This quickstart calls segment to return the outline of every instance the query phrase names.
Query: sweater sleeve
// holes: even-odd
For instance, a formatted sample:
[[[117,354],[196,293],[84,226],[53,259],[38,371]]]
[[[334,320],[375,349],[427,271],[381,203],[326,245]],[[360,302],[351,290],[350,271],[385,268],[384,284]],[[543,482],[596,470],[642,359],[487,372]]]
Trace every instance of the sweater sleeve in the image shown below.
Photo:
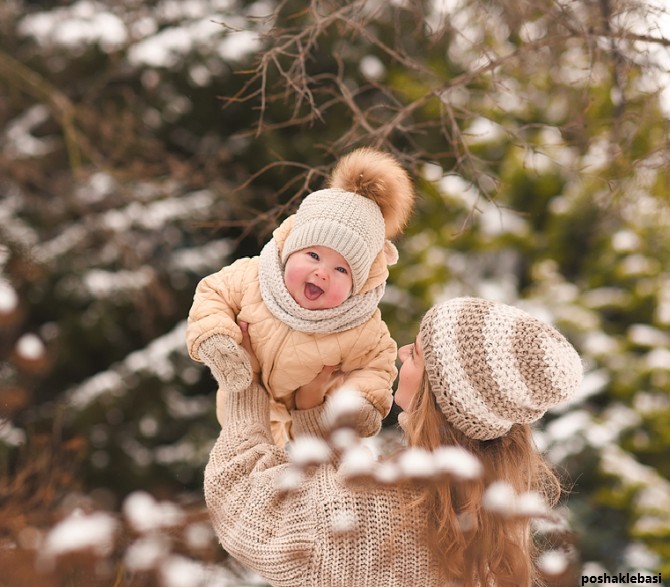
[[[285,451],[272,443],[269,419],[269,397],[262,387],[253,384],[241,393],[218,392],[223,395],[224,426],[211,452],[204,476],[204,493],[214,528],[223,547],[244,564],[260,573],[274,585],[290,587],[300,586],[303,572],[313,553],[315,528],[313,510],[316,505],[302,488],[286,494],[281,492],[282,477],[289,468]]]
[[[241,309],[244,286],[253,275],[256,260],[251,258],[243,258],[213,274],[202,279],[196,289],[193,302],[188,317],[186,334],[188,353],[194,360],[202,361],[199,351],[200,344],[206,339],[215,334],[231,337],[238,345],[242,339],[241,332],[236,322],[236,318]]]
[[[281,491],[288,472],[295,472],[284,450],[273,444],[270,429],[268,396],[260,386],[253,384],[239,394],[220,390],[224,415],[224,426],[212,450],[204,475],[204,492],[214,529],[224,549],[275,587],[387,587],[391,585],[445,585],[436,575],[433,560],[421,537],[423,533],[422,519],[404,506],[418,497],[410,487],[361,486],[356,489],[348,488],[345,477],[334,464],[324,464],[309,473],[289,491]],[[312,417],[329,408],[327,401],[322,409],[311,412]]]
[[[319,438],[328,438],[333,429],[333,424],[337,420],[330,399],[327,395],[323,404],[310,409],[304,410],[292,410],[291,413],[293,438],[298,438],[302,436],[311,436]],[[382,417],[377,409],[365,399],[353,423],[357,435],[364,437],[374,436],[381,429]]]
[[[292,423],[292,429],[294,437],[305,436],[313,436],[321,438],[325,438],[330,431],[330,427],[327,419],[328,415],[325,403],[309,409],[303,410],[294,409],[290,412]]]

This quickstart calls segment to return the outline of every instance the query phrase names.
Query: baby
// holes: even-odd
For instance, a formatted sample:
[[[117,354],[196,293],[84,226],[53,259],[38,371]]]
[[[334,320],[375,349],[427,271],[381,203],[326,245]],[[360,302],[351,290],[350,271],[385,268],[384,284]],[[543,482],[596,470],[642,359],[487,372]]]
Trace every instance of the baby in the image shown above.
[[[358,430],[361,435],[370,436],[378,431],[392,404],[391,386],[396,376],[396,345],[382,320],[378,304],[384,292],[389,266],[397,261],[397,250],[389,240],[400,235],[413,209],[414,192],[410,178],[394,157],[370,148],[361,148],[340,159],[332,175],[329,188],[312,193],[303,200],[297,212],[282,223],[257,257],[241,259],[202,280],[198,285],[188,319],[187,342],[190,357],[208,365],[221,387],[239,391],[250,385],[251,371],[248,356],[240,346],[242,335],[237,321],[247,322],[252,347],[261,366],[261,381],[271,398],[271,421],[274,440],[280,446],[292,438],[290,410],[295,409],[295,391],[314,379],[325,366],[336,366],[341,374],[340,384],[358,390],[367,402],[360,415]]]

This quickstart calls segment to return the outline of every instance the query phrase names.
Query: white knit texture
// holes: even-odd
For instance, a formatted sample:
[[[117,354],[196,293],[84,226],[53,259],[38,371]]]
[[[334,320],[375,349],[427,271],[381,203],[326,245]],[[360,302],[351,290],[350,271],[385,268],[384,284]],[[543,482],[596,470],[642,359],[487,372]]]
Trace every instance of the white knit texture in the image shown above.
[[[470,438],[489,440],[503,435],[516,423],[531,423],[541,418],[548,409],[573,395],[581,384],[583,372],[581,360],[573,347],[556,329],[517,308],[476,298],[457,298],[433,307],[424,317],[420,332],[428,378],[439,405],[448,420]]]
[[[543,341],[543,348],[547,357],[547,373],[551,378],[556,388],[564,392],[560,400],[568,400],[571,394],[570,391],[579,388],[581,384],[583,369],[581,360],[576,353],[565,352],[565,346],[568,341],[552,338],[548,338]],[[561,357],[563,363],[557,364],[548,359],[551,357]]]
[[[525,418],[529,422],[536,420],[544,414],[543,406],[534,395],[535,390],[530,389],[520,371],[514,348],[515,341],[509,330],[511,324],[524,319],[525,314],[520,310],[507,306],[502,306],[487,315],[485,322],[484,334],[486,342],[485,358],[500,391],[500,395],[496,403],[501,416],[506,413],[514,412],[517,418]],[[520,413],[518,407],[524,408],[528,412]],[[505,320],[501,319],[501,313],[505,314]],[[547,355],[547,360],[552,361],[551,357]],[[512,417],[510,424],[515,422]],[[505,409],[509,405],[509,410]]]
[[[410,512],[406,505],[417,498],[417,491],[408,485],[350,487],[334,464],[326,464],[304,476],[290,478],[292,469],[285,451],[275,446],[270,435],[268,396],[262,388],[252,384],[248,390],[233,395],[222,389],[225,424],[212,450],[204,475],[204,494],[216,534],[226,551],[247,566],[255,570],[273,587],[380,587],[399,586],[443,587],[446,583],[439,573],[438,562],[425,542],[430,514]],[[310,433],[319,437],[319,430]]]
[[[451,306],[452,312],[441,314],[433,327],[430,347],[440,353],[436,360],[439,364],[430,363],[432,368],[429,373],[433,389],[446,390],[437,395],[438,404],[449,419],[456,427],[474,437],[491,434],[501,435],[509,430],[513,422],[507,419],[499,417],[484,401],[478,389],[472,385],[470,377],[464,368],[463,363],[458,353],[457,337],[459,312],[467,306],[467,301],[456,299]],[[424,343],[424,350],[428,346]]]
[[[231,337],[223,335],[214,335],[201,342],[199,349],[199,354],[205,364],[209,367],[219,386],[233,392],[238,392],[248,387],[252,379],[252,372],[248,354]]]

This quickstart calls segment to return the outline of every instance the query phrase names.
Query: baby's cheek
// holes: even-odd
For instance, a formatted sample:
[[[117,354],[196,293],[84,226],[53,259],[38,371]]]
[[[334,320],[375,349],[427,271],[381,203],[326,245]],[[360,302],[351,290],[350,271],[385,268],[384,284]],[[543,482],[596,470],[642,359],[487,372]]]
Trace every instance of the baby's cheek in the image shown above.
[[[290,270],[288,266],[284,273],[284,283],[287,289],[291,295],[295,297],[294,294],[296,290],[297,279],[296,278],[295,271]]]
[[[345,283],[340,283],[336,289],[333,293],[332,300],[334,305],[340,305],[349,298],[351,292],[351,288]]]

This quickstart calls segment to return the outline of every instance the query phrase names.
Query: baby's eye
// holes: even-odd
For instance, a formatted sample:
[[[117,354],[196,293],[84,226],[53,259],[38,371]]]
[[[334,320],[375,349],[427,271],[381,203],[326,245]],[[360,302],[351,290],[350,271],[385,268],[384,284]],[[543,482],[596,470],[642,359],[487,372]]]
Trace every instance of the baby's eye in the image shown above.
[[[337,267],[336,270],[337,271],[343,274],[348,274],[348,272],[346,268],[342,267]]]
[[[317,253],[312,251],[309,251],[308,254],[310,256],[315,260],[319,261],[319,257]]]

